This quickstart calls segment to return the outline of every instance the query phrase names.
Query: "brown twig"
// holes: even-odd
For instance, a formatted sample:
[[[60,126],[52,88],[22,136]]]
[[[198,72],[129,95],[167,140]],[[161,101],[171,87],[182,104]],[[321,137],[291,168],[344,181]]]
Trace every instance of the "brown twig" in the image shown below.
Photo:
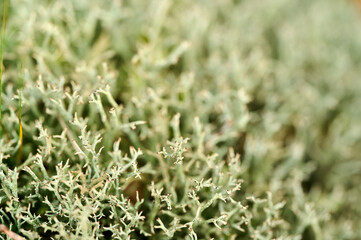
[[[22,237],[8,229],[5,225],[0,224],[0,233],[2,232],[6,234],[6,235],[14,240],[24,240],[26,239]]]

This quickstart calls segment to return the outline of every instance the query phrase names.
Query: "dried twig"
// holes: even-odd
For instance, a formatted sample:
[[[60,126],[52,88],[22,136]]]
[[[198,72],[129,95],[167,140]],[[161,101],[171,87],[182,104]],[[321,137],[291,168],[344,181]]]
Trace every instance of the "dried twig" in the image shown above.
[[[15,240],[24,240],[26,239],[22,237],[8,229],[5,225],[0,224],[0,233],[2,232],[6,234],[9,237]]]

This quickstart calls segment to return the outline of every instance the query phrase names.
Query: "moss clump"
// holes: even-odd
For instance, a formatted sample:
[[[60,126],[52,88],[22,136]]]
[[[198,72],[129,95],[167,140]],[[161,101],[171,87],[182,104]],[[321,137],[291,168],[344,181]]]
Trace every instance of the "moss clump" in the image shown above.
[[[0,153],[0,223],[27,239],[302,239],[360,239],[360,161],[361,133],[360,129],[361,49],[360,14],[351,2],[331,0],[302,1],[266,0],[261,2],[248,0],[196,1],[159,1],[69,0],[55,1],[13,0],[8,11],[2,82],[2,121],[8,140],[1,129]],[[20,95],[23,145],[21,150],[18,115]],[[23,89],[18,88],[19,75],[23,82]],[[0,239],[10,239],[1,233]]]

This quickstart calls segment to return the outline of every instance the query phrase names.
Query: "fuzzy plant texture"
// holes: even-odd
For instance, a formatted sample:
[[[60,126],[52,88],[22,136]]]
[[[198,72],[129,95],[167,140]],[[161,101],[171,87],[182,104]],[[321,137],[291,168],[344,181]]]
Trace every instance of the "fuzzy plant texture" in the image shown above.
[[[219,1],[197,0],[58,0],[11,0],[7,11],[2,80],[0,158],[0,224],[25,239],[63,239],[67,240],[118,239],[195,239],[319,240],[338,239],[361,240],[361,80],[361,14],[356,1],[322,0],[223,0]],[[10,235],[0,231],[0,240],[13,239]]]

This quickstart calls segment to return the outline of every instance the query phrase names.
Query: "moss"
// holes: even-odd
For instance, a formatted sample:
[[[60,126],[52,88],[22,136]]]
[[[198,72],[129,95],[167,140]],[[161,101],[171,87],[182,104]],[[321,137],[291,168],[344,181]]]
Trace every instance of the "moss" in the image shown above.
[[[357,239],[361,237],[360,227],[359,186],[361,165],[358,160],[361,148],[359,95],[361,91],[359,78],[361,51],[360,14],[352,2],[325,0],[294,2],[284,0],[244,1],[137,1],[57,1],[13,0],[10,6],[5,38],[1,96],[1,121],[5,130],[1,130],[0,149],[0,223],[27,239],[319,239]],[[20,133],[18,116],[20,111],[23,138]],[[23,140],[22,155],[19,159],[21,137]],[[8,239],[1,232],[0,239]]]

